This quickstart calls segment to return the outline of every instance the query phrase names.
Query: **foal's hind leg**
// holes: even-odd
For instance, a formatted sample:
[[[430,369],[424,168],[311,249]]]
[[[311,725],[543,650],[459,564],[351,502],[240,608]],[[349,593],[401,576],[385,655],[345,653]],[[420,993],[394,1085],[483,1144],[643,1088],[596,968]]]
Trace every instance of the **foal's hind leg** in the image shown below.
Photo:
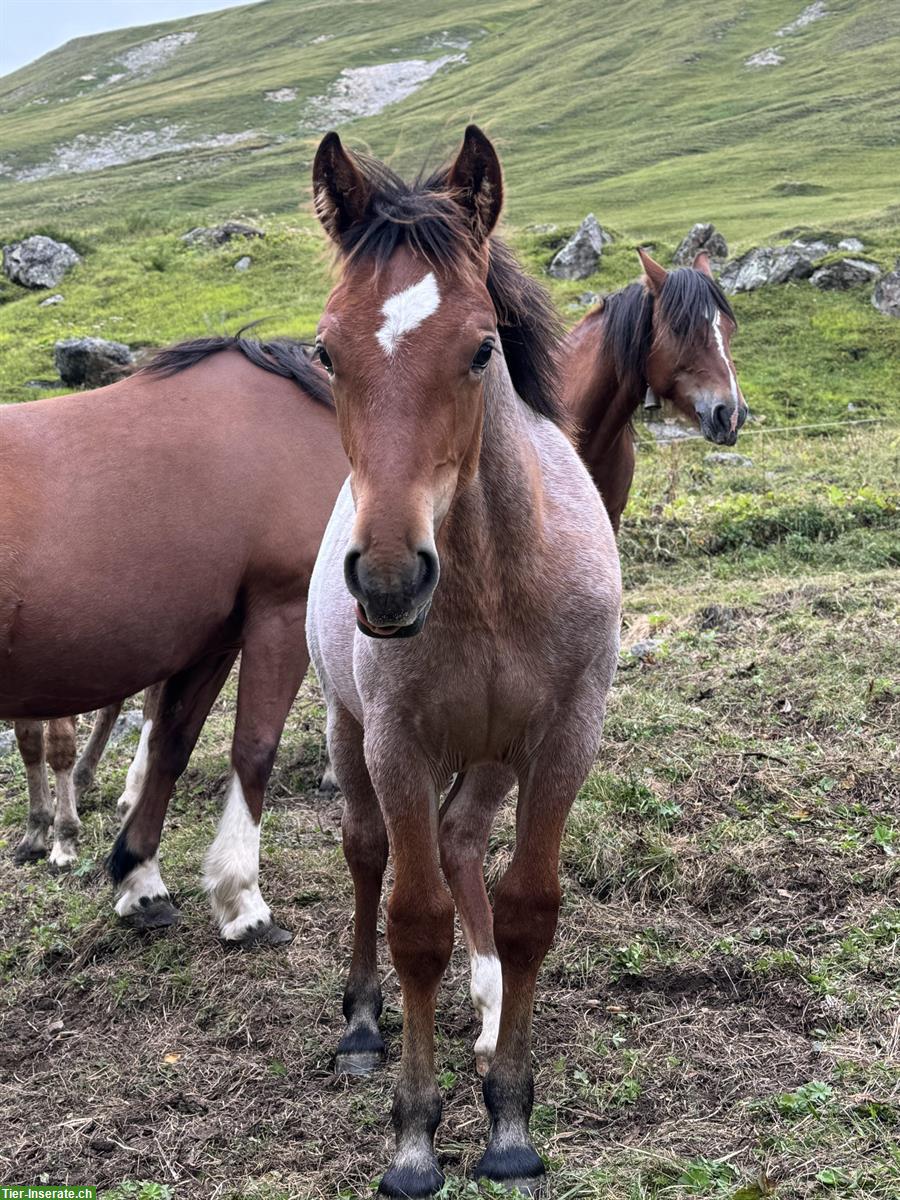
[[[138,748],[127,772],[125,787],[117,802],[117,813],[121,820],[125,820],[140,794],[147,767],[149,741],[153,727],[153,720],[164,684],[159,683],[145,689],[143,703],[143,721]]]
[[[14,862],[21,863],[32,861],[46,856],[49,829],[53,819],[53,805],[49,789],[44,754],[43,722],[36,720],[18,720],[14,725],[16,740],[25,765],[29,799],[29,809],[25,834],[13,853]]]
[[[121,708],[121,702],[102,708],[96,715],[91,733],[83,751],[76,764],[73,775],[76,800],[80,799],[92,786],[97,766],[102,756]]]
[[[345,798],[342,828],[344,854],[353,878],[355,901],[353,954],[343,999],[343,1010],[347,1026],[336,1052],[335,1068],[338,1072],[353,1075],[366,1074],[382,1063],[386,1049],[377,1025],[383,1004],[377,965],[377,922],[383,877],[388,855],[388,840],[378,801],[364,759],[362,729],[349,712],[335,700],[329,704],[328,741],[330,760],[335,778]]]
[[[484,860],[488,839],[495,815],[515,783],[515,773],[502,765],[484,765],[470,769],[450,794],[441,811],[439,842],[442,868],[454,898],[469,953],[471,974],[470,993],[473,1004],[482,1021],[482,1028],[474,1048],[477,1070],[482,1076],[487,1072],[495,1051],[500,1021],[502,997],[502,972],[494,941],[492,913],[484,882]]]
[[[233,771],[218,832],[204,862],[204,881],[223,941],[244,945],[259,943],[278,945],[289,943],[293,935],[273,922],[271,912],[259,889],[260,824],[265,792],[285,721],[309,664],[305,638],[305,602],[256,613],[244,636],[232,757]]]
[[[54,823],[54,842],[50,857],[50,863],[59,868],[71,867],[78,859],[77,839],[81,824],[78,816],[73,775],[76,755],[76,717],[67,717],[49,721],[47,733],[47,759],[55,775],[56,797],[56,811]]]
[[[163,822],[174,784],[186,766],[207,715],[237,656],[237,652],[230,650],[206,659],[172,677],[163,684],[152,734],[148,744],[148,762],[139,796],[115,842],[106,866],[118,891],[116,913],[137,927],[150,928],[173,924],[180,915],[170,900],[168,891],[159,874],[158,850]]]

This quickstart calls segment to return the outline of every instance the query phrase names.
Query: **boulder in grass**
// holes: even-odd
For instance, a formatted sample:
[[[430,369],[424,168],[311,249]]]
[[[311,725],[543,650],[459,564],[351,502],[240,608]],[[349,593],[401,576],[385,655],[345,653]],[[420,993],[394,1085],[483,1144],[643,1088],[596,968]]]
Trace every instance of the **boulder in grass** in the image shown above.
[[[713,262],[721,261],[727,258],[728,250],[727,244],[722,234],[716,230],[712,223],[696,223],[680,243],[673,256],[673,266],[691,266],[697,254],[704,250]]]
[[[784,247],[761,247],[753,249],[723,267],[719,281],[724,291],[729,294],[754,290],[765,285],[808,279],[814,273],[816,260],[828,253],[829,247],[820,250],[819,245],[804,245],[797,243]]]
[[[57,341],[54,350],[54,362],[63,382],[69,386],[94,388],[104,386],[121,379],[135,360],[129,346],[120,343],[92,337],[82,337]]]
[[[898,257],[894,270],[886,274],[878,281],[873,292],[872,299],[873,306],[885,315],[900,318],[900,259]]]
[[[838,243],[838,249],[856,253],[861,252],[864,248],[864,244],[859,238],[853,237],[842,238]]]
[[[11,281],[29,288],[48,288],[57,286],[70,268],[80,261],[80,257],[70,245],[42,235],[36,235],[3,247],[3,270]]]
[[[821,290],[846,290],[877,281],[882,273],[875,264],[864,260],[850,258],[842,258],[815,271],[810,278],[810,283]]]
[[[214,247],[223,245],[238,237],[245,238],[262,238],[266,236],[265,231],[257,227],[242,222],[232,221],[227,221],[213,227],[197,227],[182,235],[182,241],[191,246],[199,246]]]
[[[584,220],[579,228],[554,257],[548,269],[550,275],[561,280],[576,280],[585,278],[594,273],[599,263],[604,245],[612,241],[611,235],[602,229],[594,214],[589,214]]]

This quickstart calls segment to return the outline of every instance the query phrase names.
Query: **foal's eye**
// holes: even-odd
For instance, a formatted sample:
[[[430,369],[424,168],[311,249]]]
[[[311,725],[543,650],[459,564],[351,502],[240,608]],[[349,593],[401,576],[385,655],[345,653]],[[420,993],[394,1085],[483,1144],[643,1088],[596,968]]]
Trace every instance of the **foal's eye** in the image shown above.
[[[334,375],[334,367],[331,359],[322,343],[316,343],[315,352],[317,357],[329,375]]]
[[[495,347],[491,340],[485,340],[479,348],[474,357],[471,364],[471,370],[477,374],[483,372],[491,358],[491,355]]]

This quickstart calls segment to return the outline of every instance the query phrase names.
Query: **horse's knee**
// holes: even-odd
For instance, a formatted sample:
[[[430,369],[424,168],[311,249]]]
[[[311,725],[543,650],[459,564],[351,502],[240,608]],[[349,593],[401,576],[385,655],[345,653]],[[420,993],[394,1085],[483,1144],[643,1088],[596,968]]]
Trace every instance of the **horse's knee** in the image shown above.
[[[48,725],[47,740],[47,758],[52,769],[57,772],[73,770],[76,758],[76,730],[75,719],[70,717],[50,721]]]
[[[453,944],[453,921],[455,909],[451,896],[439,882],[430,889],[403,894],[395,887],[388,904],[387,936],[392,957],[402,981],[430,989],[439,981],[449,961]]]
[[[560,904],[560,890],[557,878],[549,879],[543,882],[510,880],[506,877],[497,888],[494,905],[494,938],[502,963],[526,971],[540,963],[550,946],[556,929]]]

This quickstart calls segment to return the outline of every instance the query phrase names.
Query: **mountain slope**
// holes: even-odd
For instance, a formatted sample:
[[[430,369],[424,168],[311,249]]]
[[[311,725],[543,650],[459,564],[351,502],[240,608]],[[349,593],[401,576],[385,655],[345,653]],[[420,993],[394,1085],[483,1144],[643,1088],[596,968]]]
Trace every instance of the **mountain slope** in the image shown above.
[[[791,29],[804,10],[799,0],[721,0],[714,17],[686,0],[631,0],[607,12],[591,0],[564,0],[554,5],[518,0],[434,4],[270,1],[175,22],[78,39],[0,81],[0,219],[6,225],[84,210],[99,224],[134,204],[196,215],[228,205],[292,212],[307,186],[307,166],[318,131],[332,125],[406,169],[447,150],[470,118],[483,123],[504,149],[511,219],[572,220],[595,207],[614,228],[639,229],[644,236],[670,236],[687,221],[705,217],[727,226],[733,239],[759,239],[800,224],[852,224],[859,229],[900,223],[896,192],[900,83],[900,9],[881,0],[837,0],[811,5],[814,19]],[[405,73],[436,71],[400,101],[352,120],[353,106],[373,109],[392,87],[404,87],[400,62],[424,64]],[[770,49],[784,61],[775,66],[747,66],[748,58]]]

